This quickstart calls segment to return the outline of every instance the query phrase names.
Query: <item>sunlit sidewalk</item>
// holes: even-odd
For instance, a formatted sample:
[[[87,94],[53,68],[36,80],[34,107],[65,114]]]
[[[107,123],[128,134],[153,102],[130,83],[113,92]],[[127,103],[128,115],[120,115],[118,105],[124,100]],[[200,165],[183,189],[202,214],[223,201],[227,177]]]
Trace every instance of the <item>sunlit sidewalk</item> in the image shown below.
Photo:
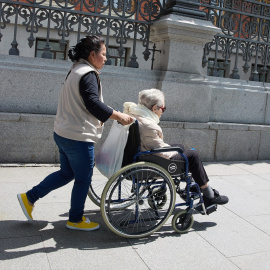
[[[45,176],[54,171],[58,170],[58,166],[29,164],[30,165],[6,164],[0,165],[0,194],[2,201],[0,205],[0,269],[17,269],[22,270],[51,269],[55,270],[68,269],[171,269],[211,269],[215,270],[246,269],[270,269],[270,161],[246,162],[205,163],[205,167],[210,179],[211,186],[223,194],[228,196],[230,200],[226,206],[218,206],[217,211],[208,216],[198,214],[194,215],[194,224],[191,230],[186,234],[180,235],[174,232],[170,220],[164,225],[160,231],[148,237],[141,239],[124,239],[112,233],[103,222],[99,208],[87,199],[85,211],[86,216],[102,225],[98,231],[89,232],[69,231],[65,226],[68,216],[72,183],[62,188],[52,192],[37,202],[33,214],[35,221],[31,222],[26,221],[16,197],[17,193],[24,192],[40,182]],[[104,178],[96,169],[93,177]]]

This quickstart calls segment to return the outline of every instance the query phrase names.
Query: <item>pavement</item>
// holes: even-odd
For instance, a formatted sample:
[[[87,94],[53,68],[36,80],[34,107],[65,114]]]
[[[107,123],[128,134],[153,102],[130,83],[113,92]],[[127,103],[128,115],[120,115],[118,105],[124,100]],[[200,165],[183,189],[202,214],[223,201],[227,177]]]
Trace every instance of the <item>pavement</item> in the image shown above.
[[[85,210],[85,215],[94,221],[100,223],[100,229],[92,232],[70,231],[65,226],[67,221],[72,183],[62,188],[52,192],[37,202],[33,214],[35,221],[27,221],[18,203],[16,195],[26,191],[41,181],[45,177],[59,168],[55,165],[19,164],[0,164],[0,194],[2,202],[0,206],[0,269],[32,270],[43,269],[49,270],[90,269],[100,270],[113,269],[136,269],[140,270],[149,269],[167,269],[234,270],[238,269],[247,270],[270,270],[270,161],[263,161],[253,162],[244,162],[204,163],[211,185],[221,193],[228,196],[230,200],[228,204],[218,207],[217,211],[208,216],[194,214],[194,224],[188,233],[180,235],[175,232],[171,225],[171,217],[159,231],[150,236],[140,239],[126,239],[116,235],[107,228],[101,216],[100,209],[87,198]],[[93,177],[104,178],[96,169]]]

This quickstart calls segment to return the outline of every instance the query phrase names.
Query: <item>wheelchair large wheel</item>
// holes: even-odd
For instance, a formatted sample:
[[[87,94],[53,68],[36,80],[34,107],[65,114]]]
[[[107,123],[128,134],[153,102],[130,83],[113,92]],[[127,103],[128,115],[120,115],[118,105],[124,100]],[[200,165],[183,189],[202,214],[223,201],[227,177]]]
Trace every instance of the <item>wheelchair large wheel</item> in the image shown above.
[[[170,216],[174,208],[176,195],[174,183],[168,172],[161,167],[155,164],[146,162],[138,162],[124,167],[112,176],[106,185],[103,192],[101,202],[101,210],[103,218],[108,228],[118,235],[128,238],[137,238],[147,236],[160,229]],[[158,191],[163,199],[161,205],[158,196]]]
[[[92,202],[96,205],[100,207],[101,205],[101,200],[102,194],[106,184],[108,183],[108,179],[104,177],[105,178],[101,181],[97,179],[92,179],[92,181],[89,187],[88,194],[88,196]],[[132,203],[133,202],[126,202],[125,204],[123,203],[115,203],[113,206],[114,210],[116,210],[119,208],[127,207],[128,205]]]
[[[186,222],[184,222],[186,218],[187,214],[187,210],[183,210],[178,212],[174,215],[174,216],[172,220],[172,226],[175,231],[181,234],[186,233],[192,226],[194,222],[194,219],[192,215],[189,220]]]
[[[104,176],[101,176],[97,177],[93,176],[92,179],[91,183],[89,187],[88,193],[88,197],[90,198],[93,203],[100,207],[102,193],[106,184],[107,184],[108,180],[109,179]]]

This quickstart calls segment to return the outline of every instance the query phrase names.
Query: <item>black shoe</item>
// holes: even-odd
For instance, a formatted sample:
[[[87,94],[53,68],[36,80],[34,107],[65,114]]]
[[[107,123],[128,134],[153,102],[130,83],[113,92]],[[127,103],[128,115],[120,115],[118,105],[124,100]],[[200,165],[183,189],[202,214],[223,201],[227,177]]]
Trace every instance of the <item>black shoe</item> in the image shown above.
[[[205,207],[209,207],[210,205],[219,204],[217,205],[222,205],[228,203],[229,200],[227,196],[219,195],[219,192],[217,190],[213,189],[214,193],[214,198],[212,198],[210,199],[204,196],[203,197],[204,202],[205,206]]]

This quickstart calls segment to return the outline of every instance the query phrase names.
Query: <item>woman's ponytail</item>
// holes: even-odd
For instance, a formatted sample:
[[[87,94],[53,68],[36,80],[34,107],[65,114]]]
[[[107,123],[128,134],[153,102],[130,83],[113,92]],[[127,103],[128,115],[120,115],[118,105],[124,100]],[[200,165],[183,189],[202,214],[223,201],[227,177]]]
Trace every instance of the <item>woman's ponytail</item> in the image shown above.
[[[103,44],[105,44],[104,38],[94,35],[90,36],[87,36],[81,39],[76,45],[76,46],[71,47],[68,52],[68,57],[69,55],[70,60],[74,62],[79,60],[81,58],[87,60],[89,56],[92,51],[96,52],[100,51],[102,43]]]

